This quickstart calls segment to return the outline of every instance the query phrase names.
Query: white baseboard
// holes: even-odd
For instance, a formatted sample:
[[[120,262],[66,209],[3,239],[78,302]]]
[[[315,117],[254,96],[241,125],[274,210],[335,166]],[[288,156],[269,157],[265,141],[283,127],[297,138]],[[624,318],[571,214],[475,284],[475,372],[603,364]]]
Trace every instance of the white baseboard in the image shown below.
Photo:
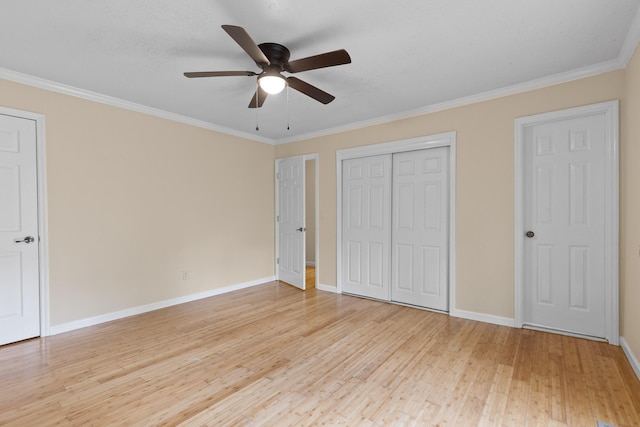
[[[308,261],[306,262],[306,266],[310,266],[315,267],[316,264],[314,263],[316,262]]]
[[[337,293],[337,287],[333,286],[326,285],[322,284],[318,284],[316,287],[316,289],[324,291],[333,293]]]
[[[503,317],[482,313],[459,310],[451,310],[449,314],[453,317],[457,317],[472,320],[488,323],[504,326],[515,327],[515,319]]]
[[[620,344],[635,373],[640,381],[640,363],[639,361],[629,346],[625,339],[621,335],[620,340]]]
[[[57,325],[49,326],[49,335],[54,335],[115,320],[156,310],[202,299],[246,288],[274,281],[275,277],[272,276],[238,284],[194,294],[184,296],[136,307],[92,317],[78,320]]]

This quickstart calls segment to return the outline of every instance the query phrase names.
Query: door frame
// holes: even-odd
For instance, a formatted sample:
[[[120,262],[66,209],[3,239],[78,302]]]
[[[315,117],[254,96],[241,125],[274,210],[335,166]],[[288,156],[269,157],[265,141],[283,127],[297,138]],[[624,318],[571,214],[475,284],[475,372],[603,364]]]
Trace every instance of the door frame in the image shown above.
[[[36,159],[37,187],[37,205],[38,227],[39,242],[38,249],[38,271],[39,285],[40,335],[41,337],[50,335],[49,308],[49,286],[48,237],[46,171],[45,116],[41,114],[0,106],[0,114],[34,121],[36,129]]]
[[[456,212],[455,208],[456,202],[456,131],[442,133],[384,143],[369,145],[336,151],[336,266],[336,275],[337,293],[342,294],[342,192],[342,161],[348,159],[395,153],[441,147],[449,147],[449,249],[448,253],[449,261],[449,292],[448,311],[450,315],[457,316],[455,303],[456,299],[456,283],[455,276],[456,262],[455,258],[456,248],[455,243],[456,239],[455,222]]]
[[[314,161],[314,185],[313,183],[314,193],[313,195],[314,199],[314,263],[315,274],[314,275],[315,279],[314,286],[316,289],[320,286],[318,270],[319,266],[319,231],[318,233],[319,224],[319,158],[318,154],[313,154],[304,156],[305,164],[305,173],[306,171],[306,161]],[[308,196],[306,193],[306,183],[304,196],[306,201]],[[306,279],[306,271],[305,273],[305,281]],[[305,261],[305,267],[306,265],[306,259]]]
[[[306,160],[314,160],[315,164],[315,172],[314,193],[315,201],[314,205],[315,215],[314,233],[315,237],[315,288],[319,287],[319,273],[320,269],[319,248],[320,230],[319,221],[319,155],[316,153],[286,157],[275,159],[275,171],[274,175],[275,193],[274,219],[275,225],[275,236],[274,277],[279,281],[278,261],[280,244],[279,237],[279,220],[278,222],[280,196],[279,191],[279,185],[277,175],[279,172],[279,161],[295,157],[302,157],[303,161],[303,174],[306,172]],[[303,193],[302,196],[303,204],[306,200],[306,189],[304,185],[302,189]],[[306,273],[304,276],[305,289],[306,291]],[[306,268],[306,260],[302,260],[304,261]]]
[[[514,233],[515,237],[514,252],[514,288],[515,327],[523,328],[526,299],[524,285],[524,247],[525,243],[524,234],[525,211],[524,206],[524,167],[525,155],[523,147],[526,128],[544,123],[599,114],[605,114],[605,249],[605,337],[611,345],[619,345],[619,196],[619,100],[614,100],[595,104],[528,116],[515,119],[515,128],[514,147],[515,161],[514,168],[515,176],[514,191],[515,204]]]

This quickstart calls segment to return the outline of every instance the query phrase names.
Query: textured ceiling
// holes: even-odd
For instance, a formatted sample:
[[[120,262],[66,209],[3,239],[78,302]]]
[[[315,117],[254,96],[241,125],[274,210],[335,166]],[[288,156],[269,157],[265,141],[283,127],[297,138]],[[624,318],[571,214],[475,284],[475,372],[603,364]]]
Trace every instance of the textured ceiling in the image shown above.
[[[351,0],[302,1],[298,0],[189,1],[157,0],[10,0],[2,2],[0,33],[0,77],[30,76],[194,119],[226,132],[268,142],[283,142],[428,110],[434,106],[536,82],[573,78],[622,67],[637,42],[637,11],[640,0]],[[260,71],[242,49],[220,28],[221,24],[242,25],[257,43],[276,42],[288,46],[294,59],[343,48],[351,54],[352,64],[295,74],[302,79],[336,96],[336,100],[326,106],[293,90],[268,98],[260,110],[246,108],[256,88],[256,77],[184,78],[183,71],[236,70]]]

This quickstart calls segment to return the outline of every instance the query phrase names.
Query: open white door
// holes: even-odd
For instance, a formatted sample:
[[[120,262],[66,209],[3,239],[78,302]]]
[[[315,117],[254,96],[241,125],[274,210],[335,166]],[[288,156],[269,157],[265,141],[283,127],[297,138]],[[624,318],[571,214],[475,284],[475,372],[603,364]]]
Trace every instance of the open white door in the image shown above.
[[[305,180],[305,164],[304,157],[299,156],[278,160],[276,164],[277,193],[277,234],[278,238],[277,253],[277,279],[305,290],[305,268],[306,264],[305,245],[305,200],[304,196]]]
[[[36,150],[36,121],[0,114],[0,345],[35,337],[40,335],[39,255],[38,210]]]

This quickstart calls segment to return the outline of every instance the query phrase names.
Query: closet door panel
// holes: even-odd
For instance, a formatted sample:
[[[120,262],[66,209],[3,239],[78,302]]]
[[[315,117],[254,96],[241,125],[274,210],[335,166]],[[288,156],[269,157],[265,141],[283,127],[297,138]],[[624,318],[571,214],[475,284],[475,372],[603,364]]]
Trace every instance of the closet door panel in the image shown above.
[[[390,258],[391,200],[391,154],[346,160],[342,161],[342,198],[342,225],[342,264],[343,292],[389,301],[390,295],[389,278]]]
[[[448,147],[441,147],[411,152],[397,153],[393,155],[392,215],[393,220],[391,257],[392,269],[391,298],[394,301],[444,311],[448,310],[448,193]]]

